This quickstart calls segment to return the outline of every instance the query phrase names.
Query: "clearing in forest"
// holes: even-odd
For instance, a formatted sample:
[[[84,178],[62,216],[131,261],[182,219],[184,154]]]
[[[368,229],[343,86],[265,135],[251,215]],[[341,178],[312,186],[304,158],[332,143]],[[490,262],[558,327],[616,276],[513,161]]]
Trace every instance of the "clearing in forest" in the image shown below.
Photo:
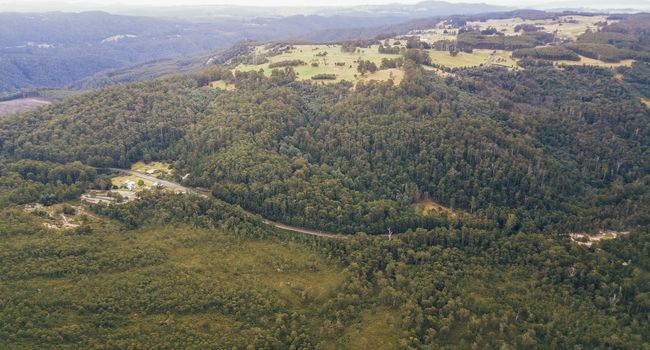
[[[383,58],[392,59],[402,57],[398,55],[378,53],[378,44],[365,48],[359,48],[353,53],[343,51],[341,45],[295,45],[292,49],[275,56],[268,57],[269,62],[258,65],[249,64],[245,65],[239,65],[235,70],[244,71],[263,69],[266,74],[270,76],[272,69],[271,65],[286,61],[300,60],[304,63],[292,67],[297,74],[299,79],[308,80],[317,75],[324,74],[334,74],[336,79],[326,80],[318,80],[324,82],[335,82],[343,80],[354,82],[362,80],[389,80],[392,71],[395,80],[401,80],[401,76],[392,70],[387,72],[378,71],[373,74],[369,73],[362,75],[357,69],[359,61],[371,61],[379,68]],[[267,52],[263,47],[256,47],[256,53],[261,55]]]
[[[0,116],[4,115],[8,115],[17,113],[29,111],[44,106],[52,104],[50,101],[36,98],[22,98],[6,101],[0,102]]]
[[[165,162],[152,162],[146,163],[142,161],[138,161],[140,162],[135,163],[131,166],[131,170],[136,171],[150,175],[155,176],[171,174],[173,170],[171,165]]]
[[[460,52],[455,56],[453,56],[447,51],[427,50],[433,64],[438,64],[450,68],[459,68],[485,66],[495,65],[509,68],[513,68],[517,67],[517,60],[511,57],[511,52],[502,50],[475,49],[472,53]]]
[[[542,32],[555,33],[560,39],[573,40],[588,30],[596,31],[606,22],[611,23],[616,21],[608,21],[606,16],[601,15],[593,16],[569,15],[571,16],[561,16],[554,19],[552,18],[536,20],[525,20],[519,17],[504,19],[493,19],[482,21],[468,22],[467,27],[479,27],[482,31],[491,27],[506,35],[520,35],[524,31],[515,32],[516,25],[533,25],[541,28]]]
[[[426,200],[421,200],[413,204],[413,208],[417,214],[422,215],[430,215],[435,214],[439,215],[442,214],[446,214],[450,217],[456,217],[458,213],[452,209],[444,206],[434,201],[429,199],[424,199]]]

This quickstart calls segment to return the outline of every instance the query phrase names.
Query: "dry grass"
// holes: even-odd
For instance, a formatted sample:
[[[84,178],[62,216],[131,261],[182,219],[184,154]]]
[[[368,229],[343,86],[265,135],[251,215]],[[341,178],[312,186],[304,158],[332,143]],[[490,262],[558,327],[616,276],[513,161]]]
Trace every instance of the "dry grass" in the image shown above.
[[[421,215],[444,214],[446,214],[451,217],[455,217],[458,213],[450,208],[444,206],[432,200],[428,199],[419,201],[413,205],[413,207],[416,213]]]
[[[18,99],[7,101],[0,102],[0,116],[29,111],[51,104],[51,102],[46,100],[35,98],[25,98],[21,99]]]
[[[212,88],[224,90],[228,91],[232,91],[235,90],[235,85],[233,84],[231,84],[221,80],[217,81],[214,81],[210,83],[210,85]]]
[[[646,98],[641,98],[641,102],[648,108],[650,108],[650,99]]]

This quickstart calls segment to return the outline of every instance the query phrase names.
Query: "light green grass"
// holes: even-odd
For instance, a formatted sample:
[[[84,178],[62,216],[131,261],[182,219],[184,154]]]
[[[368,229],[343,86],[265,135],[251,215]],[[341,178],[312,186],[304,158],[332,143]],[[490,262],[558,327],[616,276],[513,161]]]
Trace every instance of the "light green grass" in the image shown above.
[[[145,187],[146,186],[151,187],[153,184],[153,182],[147,179],[131,175],[124,175],[126,176],[121,176],[115,177],[111,179],[113,185],[119,188],[123,186],[123,181],[129,180],[134,182],[136,185],[136,191],[140,190],[144,189],[142,188],[144,187],[139,185],[139,181],[143,181]]]
[[[142,161],[138,161],[140,162],[135,163],[131,166],[131,170],[141,172],[145,172],[150,169],[154,169],[160,172],[167,173],[172,172],[171,165],[165,162],[152,162],[146,163]]]
[[[361,76],[357,70],[358,60],[367,60],[373,62],[379,67],[383,58],[397,58],[401,56],[397,55],[380,54],[378,51],[378,45],[374,45],[368,48],[359,48],[357,52],[353,53],[346,53],[341,51],[340,45],[296,45],[294,50],[276,56],[270,57],[268,63],[260,65],[239,65],[236,70],[243,71],[263,69],[267,75],[271,74],[272,69],[268,68],[270,63],[288,60],[303,60],[307,65],[298,66],[293,68],[298,75],[299,79],[307,80],[318,74],[336,74],[337,80],[323,81],[328,83],[344,80],[354,82],[360,80],[368,80],[367,76]],[[377,79],[387,77],[379,73],[376,74]],[[258,52],[263,53],[265,49],[258,47]],[[319,56],[317,54],[327,52],[327,56]],[[337,62],[346,63],[342,66],[336,66]],[[313,67],[311,63],[317,63],[319,67]]]
[[[605,62],[583,56],[580,56],[581,60],[579,61],[562,60],[558,61],[554,61],[555,66],[564,65],[588,65],[609,68],[614,68],[623,66],[625,67],[629,67],[636,61],[631,59],[624,60],[614,63]]]
[[[428,50],[432,63],[451,68],[476,67],[483,65],[497,65],[512,68],[516,67],[516,60],[511,57],[511,51],[476,49],[471,53],[460,52],[456,57],[451,55],[446,51]]]

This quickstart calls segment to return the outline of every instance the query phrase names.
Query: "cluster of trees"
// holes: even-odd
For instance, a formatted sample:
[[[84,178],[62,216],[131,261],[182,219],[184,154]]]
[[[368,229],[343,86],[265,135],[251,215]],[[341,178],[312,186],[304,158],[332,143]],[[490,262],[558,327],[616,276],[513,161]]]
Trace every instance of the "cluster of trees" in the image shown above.
[[[77,162],[65,164],[60,164],[29,160],[22,160],[15,162],[0,162],[0,187],[2,194],[0,194],[0,207],[16,204],[24,204],[38,202],[44,205],[50,205],[60,202],[77,199],[86,189],[91,187],[100,188],[109,186],[110,181],[97,175],[96,169]]]
[[[402,67],[403,63],[403,59],[401,58],[393,59],[383,58],[380,67],[380,69],[386,69],[397,68]]]
[[[336,74],[320,73],[322,74],[317,74],[311,77],[313,78],[310,79],[315,80],[336,80],[337,77]]]
[[[305,65],[307,64],[303,61],[298,59],[294,60],[286,60],[275,62],[269,64],[269,68],[273,69],[274,68],[293,67]]]
[[[398,45],[392,46],[387,42],[385,43],[380,43],[378,47],[378,52],[381,54],[391,54],[398,55],[403,53],[404,49],[404,48]]]
[[[369,72],[372,73],[376,72],[378,69],[377,65],[373,62],[368,60],[360,60],[357,66],[357,70],[360,74],[364,75]]]
[[[561,60],[580,61],[580,56],[573,51],[564,47],[556,46],[548,46],[544,47],[539,47],[527,49],[522,49],[516,50],[512,52],[512,58],[527,58],[547,60]]]

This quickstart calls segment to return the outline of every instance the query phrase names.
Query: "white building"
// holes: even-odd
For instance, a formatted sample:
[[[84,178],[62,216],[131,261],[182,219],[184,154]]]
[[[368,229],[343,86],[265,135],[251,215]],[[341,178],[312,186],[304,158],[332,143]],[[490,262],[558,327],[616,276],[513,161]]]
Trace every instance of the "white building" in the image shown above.
[[[137,187],[136,186],[135,182],[134,182],[130,180],[125,180],[123,181],[122,182],[122,186],[127,189],[132,191],[133,190]]]

